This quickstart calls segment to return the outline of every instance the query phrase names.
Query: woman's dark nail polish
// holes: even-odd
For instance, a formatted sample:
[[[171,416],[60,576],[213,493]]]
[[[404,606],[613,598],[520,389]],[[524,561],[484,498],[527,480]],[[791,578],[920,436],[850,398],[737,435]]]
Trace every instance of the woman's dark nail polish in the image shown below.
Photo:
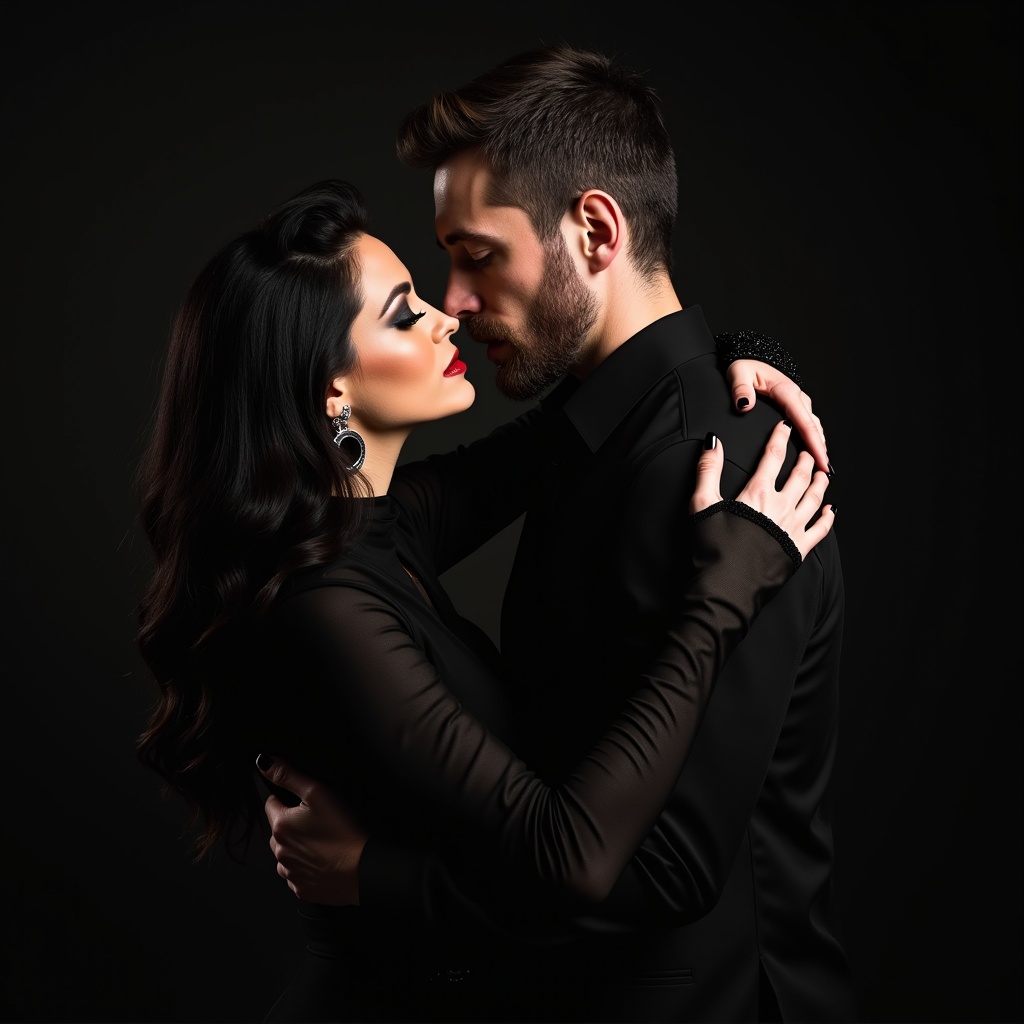
[[[792,429],[793,425],[793,423],[788,419],[784,419],[783,421],[784,425]]]
[[[718,440],[716,435],[712,432],[708,432],[705,437],[704,442],[704,450],[712,450],[717,446]]]
[[[827,470],[827,474],[830,480],[834,475],[835,471],[831,462],[828,462]]]
[[[265,771],[274,766],[274,760],[269,754],[262,753],[257,756],[256,763],[258,768]]]
[[[835,515],[837,510],[837,506],[838,505],[834,504],[831,506],[831,510],[834,517]]]
[[[745,397],[742,397],[737,400],[737,407],[740,409],[744,409],[748,407],[749,403],[749,399]]]

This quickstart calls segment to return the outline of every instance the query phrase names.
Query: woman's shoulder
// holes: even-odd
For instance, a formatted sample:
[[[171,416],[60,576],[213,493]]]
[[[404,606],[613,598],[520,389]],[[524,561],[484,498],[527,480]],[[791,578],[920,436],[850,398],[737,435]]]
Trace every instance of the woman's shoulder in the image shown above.
[[[296,570],[290,574],[281,586],[275,599],[274,605],[278,606],[301,594],[327,587],[363,587],[370,582],[372,575],[352,552],[342,552],[327,562],[307,566]]]

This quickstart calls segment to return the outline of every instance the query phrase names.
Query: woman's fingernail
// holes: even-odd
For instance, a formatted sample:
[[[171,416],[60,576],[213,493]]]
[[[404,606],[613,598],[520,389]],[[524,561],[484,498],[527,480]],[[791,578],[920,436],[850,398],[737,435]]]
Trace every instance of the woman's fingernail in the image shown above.
[[[783,421],[784,425],[792,429],[793,425],[793,423],[788,419],[784,419]]]
[[[749,399],[745,397],[742,397],[737,400],[737,407],[740,409],[744,409],[748,407],[749,403]]]
[[[264,771],[270,769],[274,764],[274,759],[269,755],[261,752],[256,759],[256,764],[259,769]]]
[[[716,435],[712,432],[708,432],[705,437],[704,442],[704,450],[712,450],[717,446],[718,440]]]
[[[829,460],[827,468],[827,474],[830,480],[834,475],[835,471],[831,462]]]
[[[831,507],[831,511],[833,515],[834,517],[837,511],[837,506],[838,505],[834,504]]]

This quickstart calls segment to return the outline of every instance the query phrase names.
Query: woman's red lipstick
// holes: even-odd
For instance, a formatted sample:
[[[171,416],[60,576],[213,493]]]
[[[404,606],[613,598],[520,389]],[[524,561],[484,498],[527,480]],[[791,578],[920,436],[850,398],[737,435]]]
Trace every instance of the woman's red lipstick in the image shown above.
[[[455,353],[450,363],[444,372],[444,377],[450,377],[465,372],[467,368],[466,364],[458,358],[460,352],[456,349]]]

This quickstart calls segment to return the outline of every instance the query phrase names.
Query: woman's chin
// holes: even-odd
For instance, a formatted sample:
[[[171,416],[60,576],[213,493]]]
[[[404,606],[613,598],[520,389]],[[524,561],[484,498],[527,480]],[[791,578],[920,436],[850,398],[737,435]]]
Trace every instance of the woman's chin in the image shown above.
[[[462,412],[468,410],[474,403],[476,395],[475,388],[470,381],[463,376],[462,381],[462,388],[459,389],[465,392],[460,396],[461,402],[455,412]]]

